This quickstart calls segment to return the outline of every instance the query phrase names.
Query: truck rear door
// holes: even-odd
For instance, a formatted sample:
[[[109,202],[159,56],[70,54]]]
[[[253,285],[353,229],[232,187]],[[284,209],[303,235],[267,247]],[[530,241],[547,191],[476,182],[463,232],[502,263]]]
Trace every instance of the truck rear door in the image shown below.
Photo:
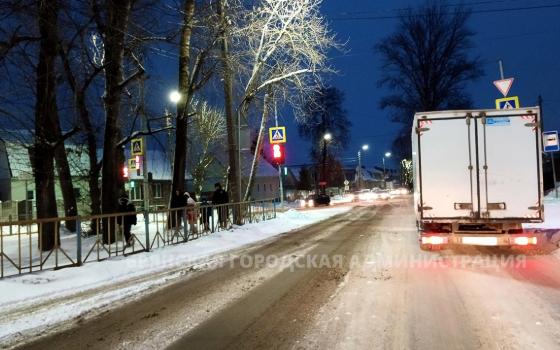
[[[421,190],[419,209],[422,218],[427,219],[443,218],[447,219],[471,217],[474,211],[478,210],[474,189],[475,181],[473,164],[475,152],[472,146],[474,138],[472,120],[467,120],[466,115],[458,116],[452,114],[446,115],[439,113],[436,119],[429,116],[417,120],[418,146],[419,178]]]
[[[541,202],[541,159],[539,141],[538,114],[522,114],[517,109],[505,112],[491,112],[478,118],[478,138],[480,193],[480,216],[495,219],[542,219]]]

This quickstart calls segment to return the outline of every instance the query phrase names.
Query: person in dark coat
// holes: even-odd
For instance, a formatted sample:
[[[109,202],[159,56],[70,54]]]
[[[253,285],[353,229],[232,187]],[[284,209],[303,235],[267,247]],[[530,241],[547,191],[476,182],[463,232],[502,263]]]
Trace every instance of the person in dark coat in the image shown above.
[[[201,208],[201,215],[200,220],[203,227],[204,232],[206,232],[210,231],[210,220],[213,215],[213,210],[208,201],[206,197],[202,197]]]
[[[122,226],[123,231],[126,243],[127,247],[128,246],[132,245],[133,241],[131,233],[131,226],[137,224],[136,208],[129,200],[126,196],[119,197],[118,213],[126,213],[128,214],[117,217],[117,223]]]
[[[220,183],[215,183],[215,190],[213,194],[212,201],[212,205],[222,205],[218,207],[218,217],[220,225],[223,229],[227,227],[227,223],[229,212],[227,205],[223,205],[228,203],[229,203],[229,198],[227,193],[222,187]]]
[[[180,190],[176,190],[170,201],[170,211],[168,219],[168,229],[176,229],[180,227],[182,223],[182,218],[183,214],[182,210],[177,209],[186,207],[186,199],[183,194]]]

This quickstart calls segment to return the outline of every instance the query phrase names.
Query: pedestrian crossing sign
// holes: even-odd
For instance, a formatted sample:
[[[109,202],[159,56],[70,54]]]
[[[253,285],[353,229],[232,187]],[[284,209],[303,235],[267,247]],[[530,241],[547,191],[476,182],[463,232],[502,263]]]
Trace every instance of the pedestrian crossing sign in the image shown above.
[[[497,99],[496,100],[496,109],[501,109],[499,110],[506,109],[516,109],[520,108],[519,100],[518,96],[514,96],[512,97],[508,97]]]
[[[131,154],[134,156],[139,156],[143,155],[143,139],[141,138],[131,139]]]
[[[285,143],[286,141],[286,128],[283,126],[279,127],[273,127],[269,128],[269,136],[270,144],[276,144]]]

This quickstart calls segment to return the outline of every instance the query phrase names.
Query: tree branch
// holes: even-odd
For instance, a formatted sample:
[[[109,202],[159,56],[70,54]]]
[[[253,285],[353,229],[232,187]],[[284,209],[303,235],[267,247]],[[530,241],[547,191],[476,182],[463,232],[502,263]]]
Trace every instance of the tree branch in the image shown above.
[[[167,126],[169,127],[164,127],[153,130],[143,131],[135,131],[125,138],[121,140],[116,144],[116,148],[124,146],[125,144],[129,142],[133,139],[140,136],[146,136],[153,135],[160,132],[169,130],[174,128],[171,126]]]
[[[313,70],[312,69],[304,68],[306,69],[302,69],[288,73],[285,74],[268,80],[263,83],[255,89],[255,93],[272,84],[281,81],[301,74],[313,72]]]

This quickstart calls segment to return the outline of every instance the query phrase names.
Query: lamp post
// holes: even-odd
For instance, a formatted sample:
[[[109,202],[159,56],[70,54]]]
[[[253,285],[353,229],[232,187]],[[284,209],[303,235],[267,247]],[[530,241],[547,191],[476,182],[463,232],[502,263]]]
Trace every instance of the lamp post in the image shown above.
[[[323,195],[325,193],[326,187],[326,163],[327,149],[327,145],[332,139],[332,134],[328,132],[324,134],[323,138],[322,159],[321,181],[324,185],[321,185]]]
[[[173,90],[169,92],[168,98],[173,106],[169,109],[173,112],[169,113],[166,107],[166,126],[171,127],[172,125],[172,120],[173,114],[177,115],[177,104],[181,101],[182,97],[181,93],[177,90]],[[168,147],[167,151],[170,163],[173,163],[174,151],[174,139],[172,129],[170,128],[167,133],[168,133]]]
[[[365,144],[366,145],[362,145],[361,149],[358,152],[358,190],[361,190],[362,188],[362,171],[361,158],[361,154],[362,150],[365,151],[366,151],[369,149],[369,145]]]
[[[384,189],[386,189],[386,171],[385,162],[385,158],[390,158],[392,154],[391,152],[386,152],[383,157],[382,159],[383,163],[383,181]]]

